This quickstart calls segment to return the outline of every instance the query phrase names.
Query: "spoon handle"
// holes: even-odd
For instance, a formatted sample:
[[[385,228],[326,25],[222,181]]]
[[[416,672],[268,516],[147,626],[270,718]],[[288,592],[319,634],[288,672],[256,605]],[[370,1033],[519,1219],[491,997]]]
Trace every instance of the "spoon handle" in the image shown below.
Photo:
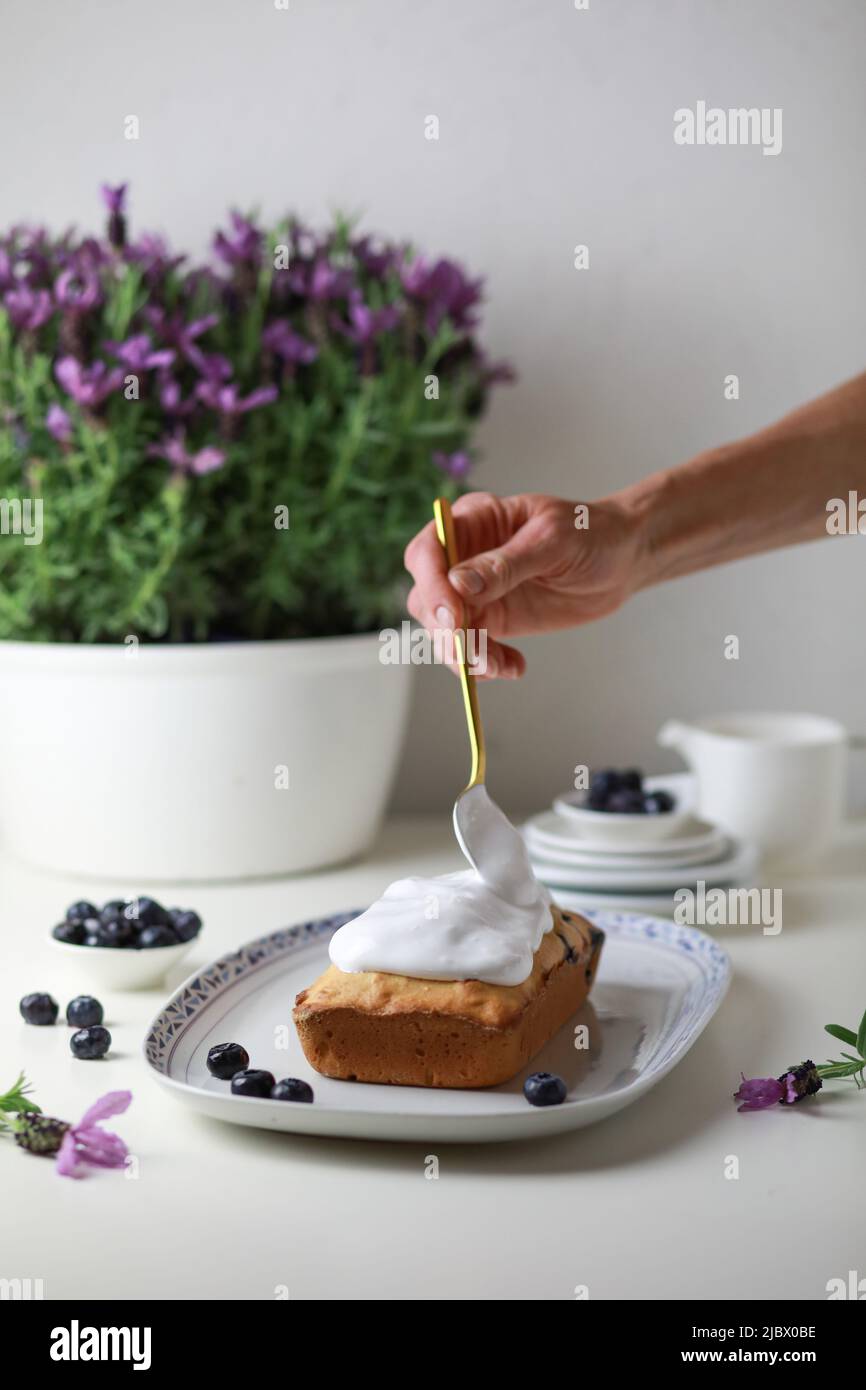
[[[465,790],[484,782],[486,767],[486,755],[483,729],[478,701],[476,680],[467,663],[465,628],[455,629],[454,639],[459,665],[459,672],[472,756],[472,762],[470,779]],[[449,569],[458,563],[459,558],[456,541],[456,535],[450,502],[447,498],[440,497],[435,499],[433,508],[437,535],[445,553]]]

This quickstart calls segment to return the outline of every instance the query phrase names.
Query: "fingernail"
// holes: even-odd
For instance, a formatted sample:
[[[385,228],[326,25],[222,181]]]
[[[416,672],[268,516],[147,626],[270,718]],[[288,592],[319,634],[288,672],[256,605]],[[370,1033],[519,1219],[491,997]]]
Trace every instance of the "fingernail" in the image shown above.
[[[480,573],[472,568],[453,569],[448,576],[451,580],[472,594],[480,594],[484,587],[484,582]]]
[[[450,609],[443,605],[435,609],[435,617],[439,627],[449,630],[455,629],[455,618]]]

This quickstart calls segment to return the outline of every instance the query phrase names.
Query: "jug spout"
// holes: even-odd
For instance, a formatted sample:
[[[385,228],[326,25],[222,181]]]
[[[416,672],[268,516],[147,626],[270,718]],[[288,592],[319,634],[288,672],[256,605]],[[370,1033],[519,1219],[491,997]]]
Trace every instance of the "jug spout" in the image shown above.
[[[694,745],[695,729],[675,719],[666,721],[657,734],[657,743],[664,747],[672,747],[685,757]]]

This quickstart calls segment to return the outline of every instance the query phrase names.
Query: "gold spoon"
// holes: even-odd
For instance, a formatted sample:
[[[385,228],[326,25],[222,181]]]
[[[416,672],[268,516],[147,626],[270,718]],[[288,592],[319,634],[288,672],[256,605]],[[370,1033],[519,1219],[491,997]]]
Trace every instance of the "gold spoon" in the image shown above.
[[[454,803],[453,820],[456,837],[468,861],[487,885],[502,898],[519,905],[529,905],[537,900],[538,888],[523,838],[488,794],[485,784],[486,760],[484,736],[478,700],[477,679],[467,661],[466,628],[460,627],[453,633],[472,756],[470,779]],[[450,501],[441,497],[435,500],[433,508],[437,535],[445,553],[449,569],[458,563],[459,558]]]

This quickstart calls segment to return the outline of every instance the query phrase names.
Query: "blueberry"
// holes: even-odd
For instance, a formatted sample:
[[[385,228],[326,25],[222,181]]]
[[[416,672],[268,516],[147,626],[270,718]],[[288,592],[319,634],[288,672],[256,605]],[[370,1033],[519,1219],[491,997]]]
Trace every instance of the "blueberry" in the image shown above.
[[[76,1058],[84,1060],[92,1060],[102,1058],[108,1052],[112,1041],[110,1032],[105,1028],[99,1025],[81,1028],[71,1035],[70,1042],[70,1047],[73,1054]]]
[[[663,790],[659,790],[644,795],[644,809],[647,814],[664,814],[669,813],[675,808],[675,799],[671,794]]]
[[[56,940],[70,944],[80,945],[84,942],[86,933],[83,921],[74,920],[61,922],[52,929],[52,935]]]
[[[613,769],[603,769],[591,775],[590,796],[603,802],[614,792],[620,789],[620,773]]]
[[[539,1107],[561,1104],[567,1097],[567,1088],[563,1079],[557,1075],[545,1072],[538,1072],[529,1076],[524,1083],[524,1096],[531,1105]]]
[[[622,790],[612,794],[607,803],[607,810],[612,813],[621,814],[643,814],[645,809],[643,796],[640,792],[632,790]]]
[[[159,948],[178,944],[178,940],[174,932],[170,927],[163,925],[147,925],[139,932],[136,944],[139,949],[146,949]]]
[[[620,773],[620,789],[638,792],[642,792],[642,774],[640,770],[634,769],[628,769]]]
[[[95,997],[83,995],[73,998],[67,1006],[66,1013],[67,1024],[78,1029],[83,1029],[103,1023],[103,1007]]]
[[[66,920],[70,922],[75,921],[82,921],[89,918],[94,918],[98,916],[98,909],[89,901],[84,900],[71,904],[66,911]]]
[[[179,941],[184,942],[192,940],[201,930],[202,923],[198,914],[191,910],[174,908],[169,910],[169,916],[172,927]]]
[[[100,912],[92,914],[98,916],[103,923],[119,920],[123,916],[126,905],[123,900],[110,900],[104,904]]]
[[[104,947],[115,948],[125,948],[134,944],[136,933],[133,924],[121,917],[117,919],[99,923],[95,930],[96,944]]]
[[[272,1073],[265,1070],[251,1069],[246,1069],[236,1073],[231,1080],[231,1093],[235,1095],[268,1098],[275,1084],[275,1079]]]
[[[23,997],[20,1001],[19,1008],[21,1015],[28,1024],[39,1026],[49,1026],[55,1023],[59,1012],[57,1002],[47,993],[33,993]]]
[[[170,926],[170,917],[165,908],[155,900],[149,897],[143,896],[129,900],[125,908],[124,914],[130,921],[137,922],[140,927],[161,926]]]
[[[277,1100],[312,1103],[314,1099],[313,1091],[310,1085],[302,1080],[294,1078],[286,1078],[276,1083],[271,1090],[269,1098]]]
[[[210,1049],[207,1056],[207,1067],[211,1075],[223,1080],[231,1080],[238,1072],[245,1071],[249,1066],[249,1054],[241,1045],[234,1043],[224,1043],[215,1046]]]

